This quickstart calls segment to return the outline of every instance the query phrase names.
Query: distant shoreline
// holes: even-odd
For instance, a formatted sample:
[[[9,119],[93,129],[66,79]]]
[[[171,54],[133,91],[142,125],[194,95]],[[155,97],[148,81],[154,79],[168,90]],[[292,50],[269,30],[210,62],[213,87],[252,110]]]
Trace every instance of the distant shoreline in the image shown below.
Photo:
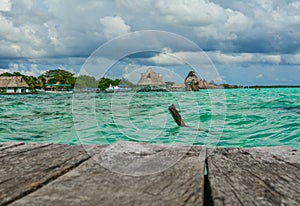
[[[242,86],[242,88],[300,88],[300,85],[255,85],[253,86]]]

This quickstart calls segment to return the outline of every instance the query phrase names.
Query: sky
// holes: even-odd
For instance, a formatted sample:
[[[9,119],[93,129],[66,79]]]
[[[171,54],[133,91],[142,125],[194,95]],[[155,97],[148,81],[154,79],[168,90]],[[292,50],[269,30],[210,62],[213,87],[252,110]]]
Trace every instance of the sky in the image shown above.
[[[137,0],[43,0],[0,0],[0,73],[7,72],[20,72],[24,74],[38,76],[51,69],[63,69],[76,74],[83,73],[92,75],[86,63],[103,45],[107,45],[119,38],[130,37],[130,41],[122,40],[121,45],[115,44],[111,53],[124,51],[135,43],[134,34],[141,31],[162,31],[178,35],[183,41],[187,40],[194,43],[209,59],[212,66],[216,71],[218,78],[207,79],[223,83],[243,85],[300,85],[300,0],[236,0],[232,1],[222,0],[153,0],[149,1]],[[116,77],[120,76],[124,77],[137,76],[148,67],[156,68],[161,71],[165,80],[181,83],[183,77],[193,68],[186,62],[186,58],[198,58],[195,49],[173,39],[173,43],[166,44],[167,38],[163,38],[159,35],[145,35],[143,43],[146,52],[129,53],[116,61],[111,65],[99,62],[97,67],[106,66],[107,76]],[[155,52],[146,49],[153,48],[146,44],[153,44],[157,45]],[[201,71],[206,72],[204,67],[199,73],[202,77]]]

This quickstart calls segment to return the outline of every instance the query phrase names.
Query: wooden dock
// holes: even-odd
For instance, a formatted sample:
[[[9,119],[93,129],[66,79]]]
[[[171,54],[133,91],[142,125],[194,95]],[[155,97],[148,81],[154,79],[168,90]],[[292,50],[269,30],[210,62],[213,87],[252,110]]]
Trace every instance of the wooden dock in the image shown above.
[[[300,205],[300,152],[290,147],[238,148],[208,148],[193,146],[186,151],[186,147],[173,149],[168,146],[139,143],[118,142],[113,145],[117,147],[120,158],[116,160],[114,168],[123,168],[123,171],[129,172],[132,165],[124,156],[128,155],[136,158],[136,165],[140,161],[139,157],[146,158],[165,149],[171,154],[164,153],[165,158],[171,158],[175,155],[181,155],[180,159],[172,166],[153,174],[131,176],[115,172],[100,165],[97,158],[107,147],[112,145],[94,145],[76,146],[53,144],[44,144],[36,143],[26,144],[17,142],[15,143],[0,143],[0,205],[31,205],[35,206],[46,205],[139,205],[261,205]],[[135,153],[126,149],[128,145],[136,149]],[[147,172],[154,167],[138,168]],[[161,161],[161,167],[165,163]]]

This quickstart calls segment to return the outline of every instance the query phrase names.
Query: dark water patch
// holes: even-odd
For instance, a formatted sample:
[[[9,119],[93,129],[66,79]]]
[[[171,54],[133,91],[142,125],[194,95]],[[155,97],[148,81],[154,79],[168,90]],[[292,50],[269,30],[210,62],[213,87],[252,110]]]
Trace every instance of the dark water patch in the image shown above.
[[[282,107],[279,109],[285,110],[283,111],[293,112],[299,114],[300,114],[300,105],[298,106],[288,106]]]

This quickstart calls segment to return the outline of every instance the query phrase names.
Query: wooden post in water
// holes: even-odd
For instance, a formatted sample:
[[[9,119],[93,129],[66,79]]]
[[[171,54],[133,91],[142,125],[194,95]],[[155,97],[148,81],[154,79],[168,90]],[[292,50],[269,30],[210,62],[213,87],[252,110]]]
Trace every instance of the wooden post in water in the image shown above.
[[[168,109],[169,109],[169,111],[171,114],[174,120],[177,124],[179,126],[183,127],[187,127],[178,111],[177,110],[174,104],[170,105]]]

